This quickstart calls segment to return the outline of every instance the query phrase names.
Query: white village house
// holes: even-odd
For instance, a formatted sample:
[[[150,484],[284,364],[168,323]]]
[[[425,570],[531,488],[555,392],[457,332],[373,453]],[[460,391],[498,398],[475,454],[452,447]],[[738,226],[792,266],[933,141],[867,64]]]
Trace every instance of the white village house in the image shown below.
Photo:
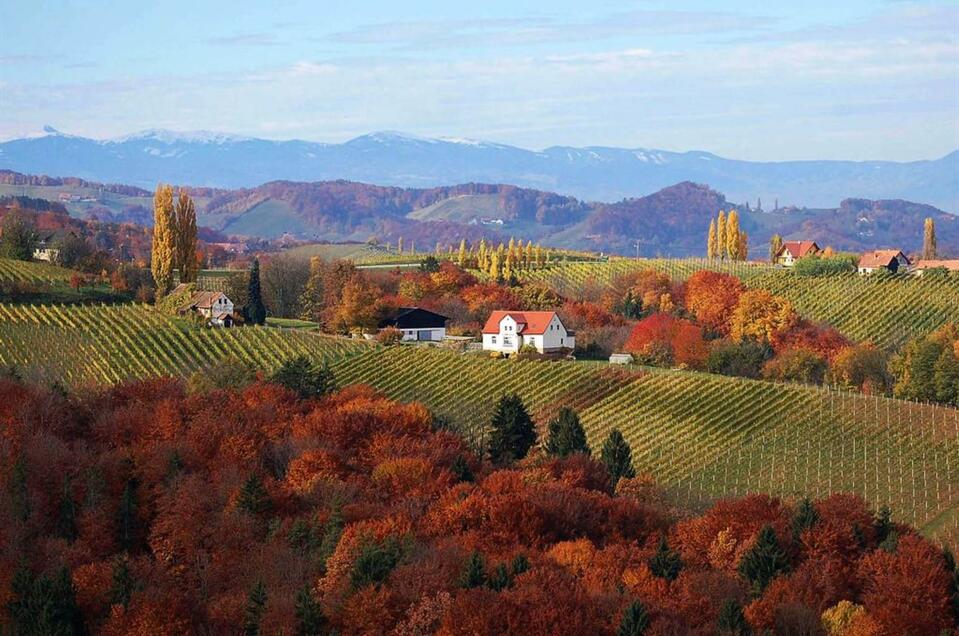
[[[197,291],[190,298],[179,310],[180,315],[194,312],[203,316],[208,319],[210,325],[222,327],[229,327],[233,325],[234,304],[223,292],[215,291]],[[172,290],[174,294],[185,286],[181,284]]]
[[[526,345],[530,345],[540,353],[551,353],[575,348],[575,334],[567,329],[555,311],[505,311],[499,310],[492,312],[483,329],[483,350],[505,353],[515,353]]]
[[[785,241],[775,256],[774,263],[785,267],[792,267],[797,260],[810,256],[815,256],[821,252],[819,246],[813,241]]]

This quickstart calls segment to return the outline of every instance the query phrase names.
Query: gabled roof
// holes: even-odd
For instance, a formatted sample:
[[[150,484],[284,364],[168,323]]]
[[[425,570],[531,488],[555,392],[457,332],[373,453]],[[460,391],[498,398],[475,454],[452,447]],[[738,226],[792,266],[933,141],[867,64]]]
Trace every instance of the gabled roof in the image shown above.
[[[203,309],[211,309],[219,297],[227,298],[223,292],[213,291],[198,291],[193,297],[191,301],[192,306]]]
[[[820,251],[819,246],[813,241],[785,241],[776,255],[777,259],[787,249],[794,258],[802,258],[810,254],[814,254]]]
[[[401,329],[416,329],[443,328],[449,319],[448,317],[419,307],[403,307],[398,309],[394,315],[381,321],[379,325],[380,328],[388,327],[392,326]]]
[[[892,261],[902,256],[908,264],[908,260],[900,250],[875,250],[863,253],[859,261],[859,267],[864,268],[873,268],[888,267]]]
[[[483,333],[492,334],[498,334],[500,330],[500,323],[506,316],[510,316],[518,325],[517,332],[523,335],[540,335],[544,333],[551,321],[556,315],[556,311],[511,311],[497,310],[492,312],[483,329]]]
[[[915,268],[920,270],[936,268],[944,268],[950,271],[959,271],[959,259],[932,259],[928,260],[920,260],[915,264]]]

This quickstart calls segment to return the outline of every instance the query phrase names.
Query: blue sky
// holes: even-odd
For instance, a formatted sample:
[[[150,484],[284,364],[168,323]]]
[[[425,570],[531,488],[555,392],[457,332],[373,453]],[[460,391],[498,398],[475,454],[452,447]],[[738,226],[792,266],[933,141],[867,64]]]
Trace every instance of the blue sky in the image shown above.
[[[554,145],[599,145],[709,151],[736,158],[773,160],[827,158],[912,160],[937,157],[959,148],[959,3],[861,0],[786,2],[547,1],[419,2],[237,2],[169,1],[152,3],[0,0],[0,139],[32,134],[49,124],[70,133],[105,139],[148,128],[207,129],[277,139],[296,138],[337,142],[375,130],[397,130],[422,135],[478,138],[538,149]]]

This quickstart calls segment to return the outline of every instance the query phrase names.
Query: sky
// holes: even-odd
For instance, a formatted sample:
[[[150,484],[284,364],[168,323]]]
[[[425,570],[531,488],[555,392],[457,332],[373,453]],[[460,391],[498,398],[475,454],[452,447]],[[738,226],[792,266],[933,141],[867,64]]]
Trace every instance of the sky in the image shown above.
[[[703,150],[742,160],[881,159],[905,161],[936,158],[959,148],[959,2],[890,0],[805,0],[801,2],[486,0],[479,2],[392,0],[347,2],[280,0],[268,2],[169,0],[163,2],[0,0],[0,140],[39,133],[45,124],[73,134],[105,139],[151,128],[218,131],[265,138],[341,142],[372,131],[393,130],[419,135],[474,138],[537,149],[558,145]]]

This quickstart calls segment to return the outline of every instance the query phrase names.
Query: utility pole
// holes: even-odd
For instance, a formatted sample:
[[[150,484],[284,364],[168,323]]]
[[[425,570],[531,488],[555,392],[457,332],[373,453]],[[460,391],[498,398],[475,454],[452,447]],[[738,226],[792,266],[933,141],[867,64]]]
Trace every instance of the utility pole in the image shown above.
[[[634,243],[636,251],[636,258],[638,259],[640,255],[640,241],[639,239],[635,239]]]

